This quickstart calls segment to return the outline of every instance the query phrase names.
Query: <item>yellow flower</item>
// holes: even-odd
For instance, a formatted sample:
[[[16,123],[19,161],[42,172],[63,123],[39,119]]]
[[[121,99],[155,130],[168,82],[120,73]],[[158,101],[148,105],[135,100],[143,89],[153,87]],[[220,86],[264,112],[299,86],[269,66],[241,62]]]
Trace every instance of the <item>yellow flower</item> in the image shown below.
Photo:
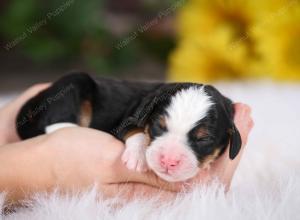
[[[220,30],[218,34],[214,34],[206,39],[205,43],[196,37],[190,37],[187,39],[181,40],[177,48],[170,57],[170,62],[171,64],[169,70],[170,74],[168,78],[172,81],[191,81],[208,82],[217,78],[228,79],[237,78],[241,72],[246,72],[247,65],[246,54],[247,51],[244,44],[238,44],[233,48],[229,43],[228,44],[231,32],[228,29]]]
[[[178,16],[178,22],[179,40],[178,45],[170,57],[169,79],[176,81],[193,81],[195,80],[204,82],[211,81],[215,79],[229,79],[245,77],[248,73],[249,65],[247,58],[252,52],[252,40],[248,30],[253,19],[251,16],[252,6],[250,7],[250,1],[234,0],[236,1],[227,1],[191,0],[182,9]],[[245,3],[249,5],[246,8]]]
[[[246,33],[247,29],[253,20],[251,11],[255,9],[255,4],[251,4],[251,1],[237,0],[192,0],[187,3],[178,16],[179,36],[189,36],[199,34],[198,37],[202,38],[206,38],[206,35],[219,29],[223,29],[226,27],[232,30],[232,39],[237,38],[243,37]]]
[[[273,78],[279,80],[300,80],[300,6],[296,1],[292,1],[290,5],[286,5],[286,8],[273,17],[276,22],[272,22],[263,28],[258,28],[255,32],[255,36],[258,40],[257,49],[260,59],[255,63],[255,67],[254,69],[262,75],[266,73]]]
[[[234,79],[264,76],[270,76],[277,79],[299,79],[300,49],[299,38],[300,40],[300,12],[299,0],[268,0],[264,1],[252,0],[190,0],[183,6],[178,15],[178,44],[176,49],[171,53],[168,74],[170,80],[179,81],[200,81],[204,82],[222,79]]]

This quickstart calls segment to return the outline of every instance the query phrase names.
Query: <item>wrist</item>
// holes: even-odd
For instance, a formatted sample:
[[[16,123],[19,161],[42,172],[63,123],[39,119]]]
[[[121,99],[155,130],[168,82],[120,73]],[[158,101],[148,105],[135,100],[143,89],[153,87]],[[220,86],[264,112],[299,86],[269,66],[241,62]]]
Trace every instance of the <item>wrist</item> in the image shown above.
[[[0,125],[0,146],[1,146],[8,143],[8,134],[6,125],[5,120],[1,122]],[[4,119],[5,118],[2,113],[2,110],[0,110],[0,119]]]
[[[12,106],[8,105],[7,106],[1,109],[0,110],[0,121],[1,119],[0,128],[0,146],[6,144],[18,141],[19,139],[19,138],[16,131],[16,125],[14,115],[16,115],[11,112],[11,107]]]
[[[0,129],[0,146],[4,145],[8,142],[7,138],[7,134],[6,136],[5,132],[6,131],[1,128]]]
[[[16,201],[25,198],[33,193],[40,192],[44,192],[49,190],[53,188],[53,179],[51,171],[50,161],[45,148],[43,146],[43,137],[39,137],[26,141],[8,145],[5,145],[0,148],[0,159],[1,163],[0,170],[0,191],[4,191],[8,192],[7,199],[11,201]]]

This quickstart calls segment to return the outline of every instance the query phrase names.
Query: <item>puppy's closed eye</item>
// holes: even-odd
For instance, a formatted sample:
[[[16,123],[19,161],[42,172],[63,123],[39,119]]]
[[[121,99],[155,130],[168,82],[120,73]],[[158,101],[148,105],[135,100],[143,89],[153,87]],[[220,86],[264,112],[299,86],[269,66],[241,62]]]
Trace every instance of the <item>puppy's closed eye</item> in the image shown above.
[[[208,131],[206,128],[201,127],[199,128],[195,131],[195,136],[197,141],[202,141],[209,140],[210,138]]]

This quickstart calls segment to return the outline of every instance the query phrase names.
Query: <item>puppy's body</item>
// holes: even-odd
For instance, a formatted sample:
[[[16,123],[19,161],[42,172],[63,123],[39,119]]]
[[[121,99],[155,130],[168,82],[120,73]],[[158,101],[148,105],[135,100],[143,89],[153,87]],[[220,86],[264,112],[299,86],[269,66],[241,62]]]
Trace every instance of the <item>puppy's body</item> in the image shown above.
[[[135,169],[142,171],[149,167],[162,178],[169,181],[179,181],[187,179],[195,175],[199,169],[204,168],[222,153],[231,139],[230,157],[234,158],[240,147],[240,138],[232,121],[233,113],[231,101],[220,94],[217,90],[210,86],[204,86],[200,84],[188,83],[153,83],[121,81],[101,78],[95,79],[86,74],[76,73],[64,77],[55,83],[49,88],[27,102],[20,111],[17,120],[17,129],[21,138],[25,139],[46,133],[52,132],[60,128],[76,125],[93,128],[110,133],[126,143],[126,149],[122,158],[128,168]],[[34,109],[43,109],[38,112]]]
[[[45,133],[45,128],[50,125],[66,122],[81,125],[81,119],[82,115],[89,114],[84,117],[90,117],[90,122],[88,127],[111,133],[127,118],[132,115],[143,98],[163,85],[160,83],[138,83],[101,78],[97,79],[92,79],[89,75],[79,73],[65,76],[55,83],[48,89],[43,91],[24,105],[18,117],[17,122],[29,121],[18,127],[18,132],[21,138],[25,139],[40,135]],[[33,116],[31,113],[40,106],[46,106],[44,110]],[[87,113],[87,108],[91,108],[91,114]]]

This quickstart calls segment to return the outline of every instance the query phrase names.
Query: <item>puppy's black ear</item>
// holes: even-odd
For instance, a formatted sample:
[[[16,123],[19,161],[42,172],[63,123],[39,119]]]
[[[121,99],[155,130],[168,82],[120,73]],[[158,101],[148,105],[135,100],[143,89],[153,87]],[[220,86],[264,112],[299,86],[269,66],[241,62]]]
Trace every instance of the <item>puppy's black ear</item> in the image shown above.
[[[225,115],[226,120],[229,125],[229,131],[228,129],[229,139],[229,156],[232,161],[238,154],[241,148],[242,143],[240,134],[234,123],[233,116],[234,118],[234,110],[232,101],[224,96],[216,89],[212,86],[206,84],[205,89],[210,96],[211,94],[213,98],[216,99],[218,104],[219,104],[223,111],[222,111]]]
[[[240,134],[234,123],[234,118],[233,120],[234,114],[234,110],[232,101],[222,95],[223,102],[221,102],[223,108],[226,115],[226,117],[230,126],[228,133],[229,133],[229,143],[230,141],[229,148],[229,156],[232,161],[238,154],[241,148],[241,145],[242,143]]]
[[[223,96],[223,107],[227,118],[230,125],[229,131],[229,139],[230,143],[229,147],[229,156],[232,161],[238,154],[241,148],[242,143],[240,134],[234,123],[234,110],[232,101],[227,98]]]
[[[229,134],[230,132],[230,143],[229,156],[232,161],[238,154],[241,148],[242,142],[241,137],[239,132],[233,122],[232,124],[232,129],[231,127]]]

